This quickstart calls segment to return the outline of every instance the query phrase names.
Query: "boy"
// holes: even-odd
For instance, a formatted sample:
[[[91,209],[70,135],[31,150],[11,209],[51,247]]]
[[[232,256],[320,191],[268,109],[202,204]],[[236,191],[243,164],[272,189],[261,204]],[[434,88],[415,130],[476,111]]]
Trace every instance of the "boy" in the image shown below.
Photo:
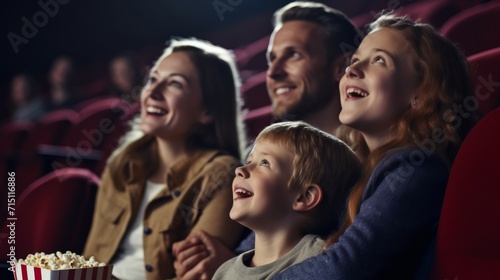
[[[354,153],[345,143],[330,135],[303,122],[282,122],[267,127],[258,136],[247,163],[235,170],[236,176],[233,182],[233,205],[229,217],[256,232],[255,249],[242,254],[224,263],[217,271],[213,279],[268,279],[289,266],[321,252],[324,243],[323,238],[337,230],[344,211],[347,196],[360,175],[360,162]]]

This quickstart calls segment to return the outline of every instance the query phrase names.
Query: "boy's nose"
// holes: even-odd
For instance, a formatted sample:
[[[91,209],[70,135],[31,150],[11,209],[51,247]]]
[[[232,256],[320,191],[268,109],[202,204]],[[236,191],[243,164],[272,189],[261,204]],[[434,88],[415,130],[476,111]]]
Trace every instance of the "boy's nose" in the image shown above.
[[[248,171],[245,166],[240,166],[235,169],[235,174],[237,177],[241,177],[246,178],[248,177]]]

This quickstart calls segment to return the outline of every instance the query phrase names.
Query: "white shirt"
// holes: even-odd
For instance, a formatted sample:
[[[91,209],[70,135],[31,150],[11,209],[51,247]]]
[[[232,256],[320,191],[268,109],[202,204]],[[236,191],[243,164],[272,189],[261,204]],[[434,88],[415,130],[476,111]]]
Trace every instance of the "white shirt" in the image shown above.
[[[119,247],[118,254],[113,264],[114,265],[112,275],[121,280],[135,280],[146,279],[143,245],[143,219],[146,206],[165,186],[165,184],[160,184],[147,181],[140,207],[139,208],[138,213],[132,225],[124,237]]]

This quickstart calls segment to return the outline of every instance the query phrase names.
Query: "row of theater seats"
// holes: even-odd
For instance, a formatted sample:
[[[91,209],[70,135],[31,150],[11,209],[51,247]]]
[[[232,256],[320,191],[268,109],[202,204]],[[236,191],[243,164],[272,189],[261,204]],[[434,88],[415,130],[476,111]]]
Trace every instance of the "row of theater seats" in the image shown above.
[[[86,168],[97,174],[101,173],[104,167],[106,159],[116,146],[118,140],[127,128],[129,120],[138,112],[138,104],[131,105],[118,98],[111,97],[87,101],[77,106],[75,110],[69,109],[59,110],[49,113],[37,124],[29,122],[21,123],[10,123],[0,128],[0,137],[2,141],[0,148],[0,178],[2,182],[7,182],[8,172],[14,172],[15,176],[16,194],[20,196],[27,187],[39,177],[53,170],[69,167]],[[0,201],[1,209],[5,209],[6,198]],[[0,221],[2,221],[7,212],[2,210],[0,214]]]
[[[483,114],[500,105],[500,67],[500,39],[495,28],[500,25],[500,1],[493,1],[479,5],[477,1],[466,1],[438,0],[436,1],[420,1],[400,8],[394,7],[397,14],[406,15],[414,19],[418,19],[422,22],[429,23],[438,28],[442,34],[457,44],[468,57],[472,72],[472,78],[476,86],[476,95],[479,102],[479,111]],[[249,135],[252,138],[256,136],[264,124],[268,124],[271,117],[271,103],[266,91],[265,79],[267,64],[265,55],[270,36],[266,36],[246,46],[235,51],[238,59],[238,64],[244,80],[242,91],[244,106],[247,110],[245,118]],[[352,18],[353,22],[361,28],[366,24],[373,20],[379,11],[364,14]]]

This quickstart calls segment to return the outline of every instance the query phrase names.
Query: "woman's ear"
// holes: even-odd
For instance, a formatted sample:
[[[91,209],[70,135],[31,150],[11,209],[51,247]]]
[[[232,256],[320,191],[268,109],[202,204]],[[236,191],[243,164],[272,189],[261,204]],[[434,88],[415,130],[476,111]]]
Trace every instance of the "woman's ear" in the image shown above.
[[[200,123],[206,125],[204,124],[208,124],[212,122],[213,122],[213,116],[206,111],[204,111],[200,116],[199,121]]]
[[[299,193],[298,194],[293,204],[293,210],[300,212],[306,212],[311,210],[318,206],[321,201],[323,196],[323,192],[321,187],[317,184],[310,184]]]

